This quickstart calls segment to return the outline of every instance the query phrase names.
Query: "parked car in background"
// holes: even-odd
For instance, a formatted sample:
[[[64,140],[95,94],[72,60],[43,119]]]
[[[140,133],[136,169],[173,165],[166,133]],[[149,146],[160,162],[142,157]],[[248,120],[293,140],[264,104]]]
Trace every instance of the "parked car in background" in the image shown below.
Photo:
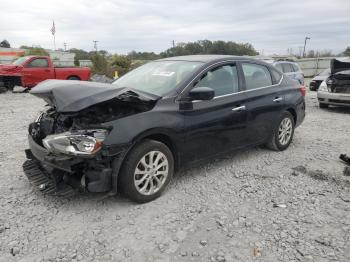
[[[331,70],[332,69],[328,68],[317,75],[312,79],[309,85],[309,89],[312,91],[317,91],[322,82],[327,79],[330,75],[331,74]]]
[[[22,86],[27,88],[31,88],[37,84],[45,80],[50,79],[75,80],[89,80],[91,72],[90,68],[86,67],[60,67],[54,66],[53,62],[50,57],[44,56],[25,56],[17,59],[11,64],[4,64],[0,65],[0,81],[7,89],[12,90],[14,86]]]
[[[26,151],[27,161],[23,164],[24,171],[29,179],[44,192],[57,192],[55,188],[62,189],[64,184],[73,187],[80,187],[92,192],[120,191],[135,202],[147,202],[156,198],[165,190],[175,171],[188,165],[235,150],[263,144],[275,151],[286,150],[292,141],[295,128],[301,124],[305,116],[305,88],[265,62],[243,57],[212,55],[196,55],[192,56],[173,57],[150,62],[126,74],[111,84],[47,80],[31,90],[32,94],[45,100],[48,104],[46,111],[34,122],[29,125],[29,147]]]
[[[274,61],[272,64],[279,70],[290,77],[291,78],[298,81],[301,85],[304,85],[304,75],[298,64],[294,62],[288,61],[283,61]]]
[[[328,78],[322,82],[318,90],[317,96],[318,98],[320,108],[326,108],[330,105],[343,106],[350,106],[350,61],[342,61],[335,59],[331,60],[330,74]]]

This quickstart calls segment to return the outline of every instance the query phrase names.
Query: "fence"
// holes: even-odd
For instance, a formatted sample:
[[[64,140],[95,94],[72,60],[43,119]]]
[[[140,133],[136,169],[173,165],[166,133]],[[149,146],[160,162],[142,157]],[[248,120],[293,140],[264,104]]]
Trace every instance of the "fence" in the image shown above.
[[[296,60],[296,61],[302,70],[304,74],[305,77],[312,77],[318,74],[326,69],[330,67],[330,61],[335,57],[321,57],[319,58],[304,58]]]

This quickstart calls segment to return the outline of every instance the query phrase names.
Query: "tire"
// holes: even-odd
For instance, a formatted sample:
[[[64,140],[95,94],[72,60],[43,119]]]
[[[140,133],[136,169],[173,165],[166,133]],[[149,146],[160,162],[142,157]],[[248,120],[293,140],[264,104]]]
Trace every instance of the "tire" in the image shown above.
[[[80,80],[80,78],[79,77],[72,76],[68,77],[67,81],[68,80]]]
[[[158,141],[147,139],[135,146],[128,154],[121,168],[118,181],[118,187],[120,192],[133,201],[140,203],[144,203],[149,202],[159,197],[171,180],[174,170],[174,160],[173,155],[169,148],[164,144]],[[151,162],[152,151],[154,156],[152,162],[156,162],[158,158],[157,164],[159,165],[164,164],[158,170],[153,167],[147,169],[147,167]],[[138,170],[138,174],[136,174],[136,169]],[[146,166],[142,163],[148,164]],[[139,185],[135,184],[139,183]]]
[[[295,124],[293,115],[289,112],[288,111],[284,111],[280,117],[278,123],[275,128],[274,127],[273,133],[268,142],[266,145],[269,149],[276,151],[282,151],[288,148],[293,139]],[[281,126],[285,124],[288,123],[287,125],[290,126],[290,129],[285,129],[286,140],[282,139],[279,135],[281,135],[281,130],[283,127]],[[289,130],[289,132],[286,131]]]
[[[320,103],[319,102],[319,107],[322,108],[327,108],[330,106],[328,104]]]

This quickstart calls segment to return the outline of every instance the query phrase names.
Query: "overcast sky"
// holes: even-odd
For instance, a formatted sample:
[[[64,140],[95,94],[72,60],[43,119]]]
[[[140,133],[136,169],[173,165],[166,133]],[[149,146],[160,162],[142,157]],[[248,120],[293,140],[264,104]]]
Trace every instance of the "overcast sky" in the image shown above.
[[[292,48],[294,52],[299,52],[299,47],[303,46],[305,35],[312,39],[308,42],[307,49],[323,50],[327,49],[337,53],[343,51],[346,46],[350,46],[350,0],[293,0],[289,1],[275,0],[209,0],[203,1],[191,0],[100,0],[96,1],[80,0],[62,0],[58,1],[44,0],[16,0],[12,1],[0,0],[1,7],[0,24],[0,38],[7,39],[13,47],[18,47],[22,45],[39,45],[45,48],[53,48],[53,38],[50,31],[53,19],[56,25],[56,38],[57,48],[63,48],[63,42],[67,43],[69,48],[75,47],[89,50],[93,50],[93,40],[98,40],[98,47],[111,52],[126,53],[132,50],[160,52],[170,47],[173,39],[177,42],[185,42],[205,39],[241,42],[249,42],[260,52],[266,55],[274,53],[285,54],[288,48]]]

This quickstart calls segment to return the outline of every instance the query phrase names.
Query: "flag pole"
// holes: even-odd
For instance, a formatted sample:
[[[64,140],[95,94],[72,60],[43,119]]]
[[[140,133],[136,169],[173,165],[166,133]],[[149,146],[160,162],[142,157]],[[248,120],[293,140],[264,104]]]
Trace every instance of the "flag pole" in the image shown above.
[[[53,21],[51,30],[52,36],[53,34],[54,47],[54,51],[56,51],[56,45],[55,34],[56,32],[54,20]]]
[[[53,35],[54,41],[54,51],[56,51],[56,47],[55,34]]]

